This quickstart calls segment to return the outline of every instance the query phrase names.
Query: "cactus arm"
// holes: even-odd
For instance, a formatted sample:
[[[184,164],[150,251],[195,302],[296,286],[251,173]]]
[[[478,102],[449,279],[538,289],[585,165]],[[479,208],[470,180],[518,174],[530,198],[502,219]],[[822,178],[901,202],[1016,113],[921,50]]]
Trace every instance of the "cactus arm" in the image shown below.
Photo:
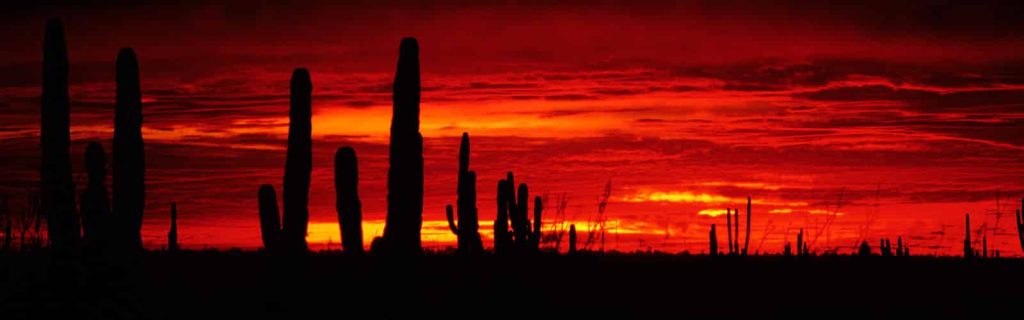
[[[446,207],[446,216],[449,228],[454,234],[458,235],[459,231],[455,221],[452,204],[448,204]]]

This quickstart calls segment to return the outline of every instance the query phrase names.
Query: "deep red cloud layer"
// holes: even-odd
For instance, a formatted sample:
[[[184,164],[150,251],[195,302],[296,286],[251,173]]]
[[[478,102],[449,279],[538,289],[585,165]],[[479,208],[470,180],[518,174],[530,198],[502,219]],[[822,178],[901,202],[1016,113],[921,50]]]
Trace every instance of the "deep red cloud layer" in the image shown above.
[[[747,195],[754,197],[753,250],[776,253],[801,228],[811,231],[814,250],[849,252],[861,239],[904,236],[918,253],[957,253],[962,236],[962,214],[971,211],[977,235],[988,235],[990,245],[1007,253],[1020,252],[1010,220],[1024,193],[1024,66],[1019,5],[923,5],[872,3],[827,6],[812,2],[780,7],[764,3],[608,3],[600,5],[363,3],[286,6],[245,2],[184,8],[166,5],[10,7],[0,74],[0,172],[5,178],[0,187],[17,204],[38,176],[38,105],[42,26],[49,16],[65,17],[72,68],[72,131],[75,175],[83,182],[81,155],[86,142],[97,140],[109,147],[113,118],[113,57],[120,46],[132,46],[141,55],[148,172],[145,241],[151,249],[163,245],[170,201],[179,203],[181,241],[188,247],[258,247],[255,193],[261,183],[281,184],[287,125],[288,75],[293,67],[309,67],[314,81],[314,167],[312,188],[310,242],[337,241],[331,158],[336,148],[351,144],[359,154],[366,237],[379,234],[385,207],[390,84],[400,37],[412,34],[420,39],[424,86],[422,120],[426,160],[425,244],[444,246],[454,241],[443,222],[444,205],[454,200],[458,135],[465,131],[471,134],[483,231],[493,217],[495,184],[509,169],[554,205],[562,195],[569,200],[562,219],[583,228],[595,218],[598,196],[610,180],[609,248],[705,251],[709,224],[724,224],[724,208],[744,208]]]

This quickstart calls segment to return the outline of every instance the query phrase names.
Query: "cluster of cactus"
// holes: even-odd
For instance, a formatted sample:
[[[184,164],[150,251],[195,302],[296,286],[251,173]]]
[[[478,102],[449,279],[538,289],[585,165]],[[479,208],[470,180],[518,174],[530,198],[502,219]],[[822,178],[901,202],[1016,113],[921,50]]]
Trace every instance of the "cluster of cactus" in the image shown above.
[[[727,208],[727,227],[728,247],[728,255],[735,255],[739,254],[745,256],[748,254],[751,225],[750,227],[751,213],[751,197],[747,196],[747,209],[745,235],[742,249],[740,246],[740,226],[739,209],[735,208]]]
[[[393,86],[393,113],[390,131],[390,136],[387,207],[386,223],[381,246],[389,253],[399,255],[414,255],[421,252],[421,236],[424,182],[422,137],[419,130],[420,76],[417,41],[413,38],[405,38],[401,41],[398,63]]]
[[[1021,208],[1016,210],[1016,223],[1018,234],[1019,241],[1022,251],[1024,251],[1024,197],[1021,200]]]
[[[880,254],[884,257],[889,257],[893,256],[892,246],[891,245],[891,241],[887,238],[882,238],[884,239],[880,239]]]
[[[305,68],[294,69],[291,80],[291,99],[289,117],[289,128],[288,147],[284,178],[283,217],[279,218],[276,192],[271,184],[260,185],[259,194],[259,210],[263,243],[266,251],[303,252],[307,249],[305,239],[308,220],[308,197],[312,164],[311,125],[311,96],[312,86],[309,73]]]
[[[63,24],[58,18],[47,22],[44,44],[41,125],[41,159],[40,174],[41,184],[40,205],[46,216],[49,240],[56,251],[63,252],[78,245],[83,236],[86,249],[113,248],[124,253],[142,250],[141,230],[145,199],[145,168],[142,130],[142,101],[138,63],[134,50],[123,47],[118,54],[116,64],[116,91],[112,165],[113,196],[109,202],[106,187],[106,155],[99,143],[89,143],[86,149],[85,158],[89,181],[80,201],[81,224],[76,214],[74,188],[71,178],[71,165],[69,156],[70,138],[68,80],[68,63]]]
[[[901,257],[906,257],[910,255],[909,250],[909,245],[904,243],[901,236],[898,239],[897,243],[896,256]]]
[[[807,243],[804,238],[804,231],[801,227],[797,236],[797,256],[809,256],[810,254]]]
[[[709,255],[713,257],[718,256],[718,243],[715,224],[712,224],[709,233]]]
[[[450,229],[458,238],[458,253],[463,254],[478,254],[483,251],[482,242],[478,231],[479,227],[476,203],[476,173],[469,170],[470,146],[468,133],[463,132],[460,144],[457,189],[457,212],[458,222],[456,222],[451,203],[446,206],[446,218]]]
[[[534,197],[534,219],[532,225],[529,216],[528,202],[529,196],[527,184],[523,183],[519,185],[518,192],[514,189],[515,184],[513,172],[508,172],[506,179],[500,180],[498,184],[497,200],[498,212],[494,226],[495,238],[494,247],[496,252],[501,253],[509,251],[528,252],[538,251],[541,238],[542,202],[541,197]],[[507,228],[511,222],[512,232]]]

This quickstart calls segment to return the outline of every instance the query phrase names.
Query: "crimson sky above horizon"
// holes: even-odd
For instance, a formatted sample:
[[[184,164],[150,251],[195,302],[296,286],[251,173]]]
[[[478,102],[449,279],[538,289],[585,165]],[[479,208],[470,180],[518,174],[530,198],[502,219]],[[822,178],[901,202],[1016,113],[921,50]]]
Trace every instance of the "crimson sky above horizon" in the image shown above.
[[[84,185],[82,154],[87,141],[102,141],[109,153],[112,134],[114,59],[119,47],[132,46],[139,56],[143,90],[147,172],[147,211],[143,234],[148,248],[164,245],[170,201],[178,201],[180,241],[187,247],[259,247],[256,190],[263,182],[281,186],[286,142],[289,74],[294,67],[309,67],[313,81],[314,162],[309,240],[318,247],[339,241],[334,204],[332,157],[338,146],[353,145],[359,158],[366,238],[381,234],[385,208],[390,91],[400,38],[414,35],[420,42],[423,95],[421,119],[426,170],[424,246],[446,246],[455,241],[444,221],[444,205],[454,202],[458,136],[469,131],[473,146],[471,168],[477,172],[481,229],[489,241],[496,182],[511,169],[534,195],[548,195],[547,218],[556,218],[555,204],[563,194],[569,201],[563,216],[585,232],[606,182],[611,181],[607,246],[623,250],[706,251],[709,224],[725,225],[724,208],[744,208],[747,195],[754,199],[751,250],[777,252],[802,228],[809,230],[812,249],[850,252],[862,238],[875,246],[881,237],[908,239],[914,253],[960,253],[964,212],[971,212],[974,240],[986,234],[991,247],[1019,256],[1013,213],[1024,196],[1024,21],[1024,5],[975,3],[955,5],[886,4],[828,5],[812,2],[781,7],[756,2],[563,4],[555,6],[525,2],[494,4],[389,2],[289,5],[241,1],[184,8],[178,5],[60,6],[32,7],[4,3],[0,72],[0,189],[17,209],[38,177],[38,137],[41,55],[44,20],[57,15],[65,20],[71,66],[73,165],[78,186]]]

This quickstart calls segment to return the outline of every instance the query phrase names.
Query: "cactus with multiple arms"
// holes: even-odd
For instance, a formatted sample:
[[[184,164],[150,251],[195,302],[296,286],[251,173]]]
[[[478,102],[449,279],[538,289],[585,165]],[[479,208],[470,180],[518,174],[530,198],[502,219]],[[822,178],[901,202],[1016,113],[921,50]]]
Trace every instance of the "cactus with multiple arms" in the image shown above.
[[[464,254],[477,254],[483,251],[481,238],[478,231],[479,227],[476,203],[476,173],[469,170],[470,145],[468,133],[463,133],[460,145],[459,157],[457,194],[458,222],[456,223],[452,205],[446,205],[446,216],[449,227],[453,233],[457,235],[458,241],[458,252]]]
[[[506,179],[499,182],[498,195],[498,215],[495,225],[495,242],[496,251],[503,251],[505,244],[511,245],[521,252],[533,252],[539,249],[541,233],[542,201],[540,197],[535,198],[534,222],[530,225],[528,202],[529,197],[527,184],[523,183],[519,185],[517,193],[513,187],[515,182],[513,173],[508,171]],[[507,234],[508,220],[512,224],[512,235]],[[499,244],[499,240],[506,243]]]

